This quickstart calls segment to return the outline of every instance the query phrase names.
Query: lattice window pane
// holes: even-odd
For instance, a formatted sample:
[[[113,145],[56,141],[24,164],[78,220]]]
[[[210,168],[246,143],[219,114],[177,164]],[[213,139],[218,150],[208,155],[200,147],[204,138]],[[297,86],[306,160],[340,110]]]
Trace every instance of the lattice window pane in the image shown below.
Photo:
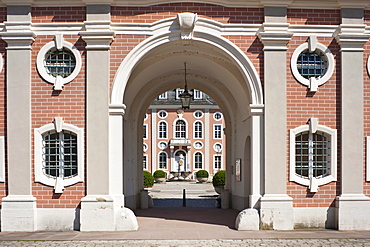
[[[175,137],[178,138],[186,138],[186,124],[183,120],[179,120],[176,122],[175,131]]]
[[[54,76],[52,77],[57,77],[58,75],[64,78],[65,78],[72,74],[76,66],[76,59],[72,52],[68,49],[63,47],[60,51],[54,48],[48,51],[45,56],[44,63],[48,74]]]
[[[194,165],[195,169],[202,169],[202,153],[198,152],[196,153],[195,154],[195,163]]]
[[[327,63],[326,56],[320,51],[309,52],[309,50],[306,50],[300,54],[297,60],[297,67],[299,72],[304,78],[308,79],[312,77],[319,78],[325,75],[325,74],[327,70]]]

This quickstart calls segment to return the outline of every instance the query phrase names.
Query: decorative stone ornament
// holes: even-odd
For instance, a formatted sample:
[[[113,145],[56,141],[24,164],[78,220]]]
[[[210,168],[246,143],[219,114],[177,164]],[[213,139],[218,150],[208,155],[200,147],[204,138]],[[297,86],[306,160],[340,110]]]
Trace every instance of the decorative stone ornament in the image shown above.
[[[198,19],[197,14],[185,12],[186,13],[179,13],[178,16],[178,21],[180,26],[181,32],[181,38],[183,41],[183,43],[187,44],[191,41],[193,37],[194,29],[196,23]]]

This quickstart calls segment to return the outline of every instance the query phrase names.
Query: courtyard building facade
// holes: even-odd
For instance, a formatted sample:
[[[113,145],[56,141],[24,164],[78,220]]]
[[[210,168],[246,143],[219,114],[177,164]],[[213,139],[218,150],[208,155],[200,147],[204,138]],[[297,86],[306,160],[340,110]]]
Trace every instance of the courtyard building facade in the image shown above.
[[[143,168],[152,171],[162,169],[169,173],[195,171],[204,167],[213,175],[218,169],[226,170],[226,183],[221,205],[241,211],[235,223],[238,230],[290,230],[296,228],[333,228],[341,230],[370,230],[370,4],[369,0],[345,1],[254,0],[250,1],[227,0],[181,1],[66,0],[62,2],[54,0],[0,0],[0,81],[0,173],[1,231],[73,230],[88,231],[112,231],[135,230],[139,227],[133,210],[145,206],[145,191],[143,187]],[[187,67],[187,85],[194,95],[193,104],[200,94],[208,95],[218,105],[206,104],[180,111],[179,105],[167,106],[152,103],[165,97],[166,92],[177,93],[184,85],[184,63]]]

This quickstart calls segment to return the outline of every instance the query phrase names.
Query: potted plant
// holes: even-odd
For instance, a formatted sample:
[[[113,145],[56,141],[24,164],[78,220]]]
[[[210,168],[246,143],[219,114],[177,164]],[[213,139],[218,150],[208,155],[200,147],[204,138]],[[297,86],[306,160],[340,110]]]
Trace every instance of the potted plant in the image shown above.
[[[162,170],[156,170],[153,174],[153,176],[155,180],[156,183],[165,183],[166,181],[166,172],[165,172]]]
[[[148,171],[144,171],[143,174],[143,180],[144,188],[150,189],[149,188],[153,187],[154,183],[154,179],[153,175],[149,172]]]
[[[221,193],[224,188],[226,179],[226,171],[224,170],[220,170],[214,175],[212,181],[215,190],[218,194],[222,194]]]
[[[209,175],[209,173],[205,170],[200,170],[196,172],[196,179],[199,181],[197,182],[203,183],[207,182]]]

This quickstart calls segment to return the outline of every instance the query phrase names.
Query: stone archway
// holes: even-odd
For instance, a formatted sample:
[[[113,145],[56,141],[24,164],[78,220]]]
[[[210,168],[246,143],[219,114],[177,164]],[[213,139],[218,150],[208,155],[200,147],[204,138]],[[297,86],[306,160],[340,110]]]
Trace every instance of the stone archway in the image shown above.
[[[142,160],[142,139],[140,134],[143,117],[152,100],[161,93],[167,90],[182,86],[183,72],[183,65],[186,61],[188,68],[188,87],[198,89],[209,95],[218,102],[226,120],[226,138],[227,188],[231,193],[232,207],[239,210],[250,207],[256,207],[261,194],[260,181],[260,171],[262,163],[262,149],[260,144],[263,139],[262,133],[263,125],[263,95],[260,80],[252,63],[240,49],[228,40],[219,35],[216,23],[205,19],[199,19],[196,25],[189,31],[191,35],[184,38],[184,31],[177,18],[171,18],[160,23],[156,35],[142,42],[126,57],[117,71],[112,89],[110,111],[110,168],[123,167],[123,181],[117,177],[117,181],[110,181],[124,187],[125,206],[135,210],[139,205],[139,195],[142,188],[142,180],[141,171],[137,166]],[[250,165],[254,175],[248,174],[242,174],[240,181],[235,181],[234,164],[236,159],[244,159],[244,145],[248,135],[251,139],[251,160]],[[253,190],[247,189],[251,186],[239,186],[239,183],[252,183]],[[196,28],[202,24],[207,24],[207,28]],[[123,118],[120,116],[125,112]]]

